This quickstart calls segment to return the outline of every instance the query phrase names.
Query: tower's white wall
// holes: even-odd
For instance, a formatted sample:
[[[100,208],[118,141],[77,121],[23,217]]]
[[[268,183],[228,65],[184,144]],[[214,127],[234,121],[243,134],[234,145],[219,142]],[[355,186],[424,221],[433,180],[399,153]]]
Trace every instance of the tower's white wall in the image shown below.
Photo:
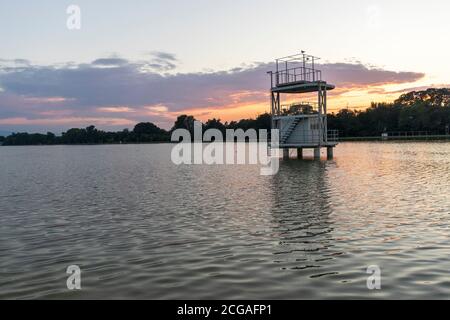
[[[320,133],[319,121],[319,117],[306,117],[300,119],[294,130],[290,136],[287,140],[285,144],[293,145],[298,144],[319,144],[320,140],[322,136]],[[295,118],[287,117],[279,119],[280,127],[279,125],[280,133],[281,138],[287,130],[294,121]]]

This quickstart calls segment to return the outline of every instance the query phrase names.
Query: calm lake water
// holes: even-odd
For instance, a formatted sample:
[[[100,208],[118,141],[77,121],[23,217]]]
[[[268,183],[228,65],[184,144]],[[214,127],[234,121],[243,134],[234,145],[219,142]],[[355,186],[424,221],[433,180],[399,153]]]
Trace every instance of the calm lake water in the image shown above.
[[[60,146],[24,147],[0,147],[0,298],[60,298],[64,299],[97,298],[179,299],[244,298],[258,299],[373,298],[450,298],[450,143],[342,143],[336,148],[334,161],[281,161],[279,174],[272,177],[259,176],[259,166],[174,166],[170,160],[171,145]],[[367,290],[367,268],[377,264],[382,270],[382,291]],[[80,265],[82,291],[69,291],[66,286],[68,265]]]

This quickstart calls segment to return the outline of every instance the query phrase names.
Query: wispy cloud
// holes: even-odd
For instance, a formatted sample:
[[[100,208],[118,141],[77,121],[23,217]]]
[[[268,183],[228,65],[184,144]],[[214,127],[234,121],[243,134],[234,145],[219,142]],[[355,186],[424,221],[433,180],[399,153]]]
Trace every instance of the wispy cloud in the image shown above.
[[[143,64],[152,69],[156,71],[161,71],[159,72],[174,70],[176,67],[177,59],[175,55],[170,53],[162,52],[158,51],[154,51],[149,53],[149,54],[151,58],[150,62]]]
[[[120,58],[99,58],[101,59],[94,60],[92,63],[92,65],[107,66],[119,66],[128,64],[128,61],[124,59]]]
[[[110,107],[103,107],[97,108],[97,111],[101,112],[110,113],[125,113],[134,112],[134,109],[133,109],[129,107],[123,107],[114,106]]]

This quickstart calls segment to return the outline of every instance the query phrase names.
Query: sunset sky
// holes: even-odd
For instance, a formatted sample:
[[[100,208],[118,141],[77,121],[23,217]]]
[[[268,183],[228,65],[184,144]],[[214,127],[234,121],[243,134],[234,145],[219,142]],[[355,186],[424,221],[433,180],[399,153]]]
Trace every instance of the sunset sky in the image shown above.
[[[84,127],[91,124],[106,130],[132,128],[137,122],[150,121],[169,129],[178,114],[191,114],[202,120],[215,117],[226,121],[256,116],[269,110],[268,90],[270,83],[266,72],[274,68],[272,62],[275,58],[304,50],[322,58],[320,67],[323,71],[323,78],[338,87],[330,96],[329,109],[334,112],[344,107],[365,108],[373,101],[391,101],[406,91],[430,87],[450,87],[450,65],[447,60],[450,53],[450,24],[448,20],[450,2],[446,0],[345,1],[255,0],[230,1],[226,0],[180,0],[166,1],[158,0],[104,1],[72,0],[10,1],[0,0],[0,131],[60,132],[72,127]],[[65,10],[73,3],[81,8],[81,30],[69,30],[66,25],[68,15]]]

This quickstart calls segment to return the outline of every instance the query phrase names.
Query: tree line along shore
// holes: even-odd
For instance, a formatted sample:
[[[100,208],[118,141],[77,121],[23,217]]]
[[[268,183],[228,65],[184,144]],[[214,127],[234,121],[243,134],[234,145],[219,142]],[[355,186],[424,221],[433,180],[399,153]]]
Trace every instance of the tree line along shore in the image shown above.
[[[402,95],[392,103],[372,103],[370,107],[364,110],[358,111],[347,109],[343,109],[336,113],[328,114],[328,130],[338,130],[340,138],[349,139],[356,138],[360,140],[366,138],[381,137],[382,133],[395,132],[423,132],[430,136],[448,135],[450,126],[450,89],[446,88],[438,89],[433,88],[421,91],[413,91]],[[109,132],[100,130],[92,126],[85,128],[72,128],[58,136],[50,132],[46,134],[34,133],[14,133],[6,137],[0,136],[0,144],[5,146],[18,145],[96,144],[141,143],[161,143],[171,141],[171,131],[182,128],[192,131],[195,117],[187,115],[181,115],[176,120],[171,130],[165,130],[149,122],[139,123],[132,130],[126,129],[116,132]],[[245,119],[223,123],[220,119],[211,119],[203,123],[204,130],[217,129],[224,133],[228,129],[253,129],[257,130],[262,129],[270,130],[271,124],[271,115],[266,113],[260,115],[255,119]]]

